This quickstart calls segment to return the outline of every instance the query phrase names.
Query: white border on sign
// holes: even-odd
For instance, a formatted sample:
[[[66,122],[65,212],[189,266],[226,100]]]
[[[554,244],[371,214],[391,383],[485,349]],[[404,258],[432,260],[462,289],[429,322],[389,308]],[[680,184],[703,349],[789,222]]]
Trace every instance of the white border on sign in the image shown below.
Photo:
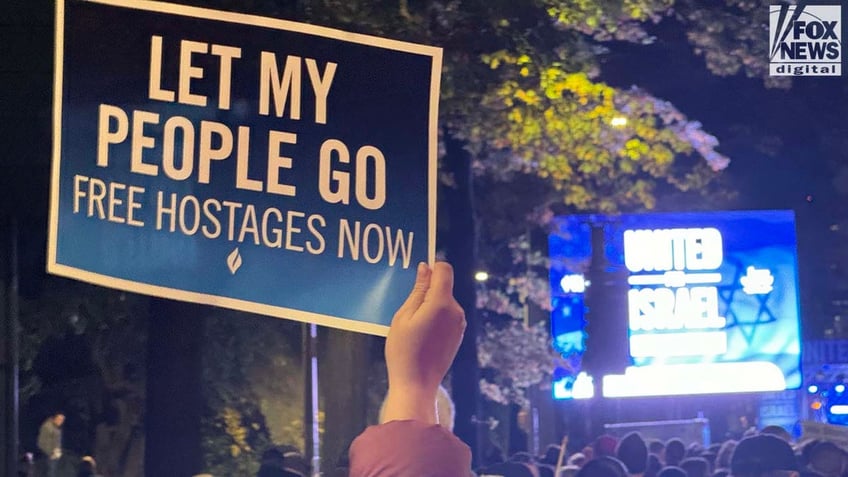
[[[59,212],[59,185],[61,158],[65,4],[65,0],[56,0],[54,75],[53,140],[51,174],[50,211],[47,258],[47,272],[53,274],[91,283],[96,285],[164,298],[228,308],[236,310],[305,322],[352,331],[382,336],[388,334],[388,326],[209,294],[194,292],[117,278],[57,263],[58,220]],[[84,0],[92,3],[249,25],[302,33],[431,57],[432,61],[428,137],[428,241],[428,262],[432,264],[435,260],[437,190],[438,114],[442,52],[441,48],[394,40],[280,19],[144,0]]]

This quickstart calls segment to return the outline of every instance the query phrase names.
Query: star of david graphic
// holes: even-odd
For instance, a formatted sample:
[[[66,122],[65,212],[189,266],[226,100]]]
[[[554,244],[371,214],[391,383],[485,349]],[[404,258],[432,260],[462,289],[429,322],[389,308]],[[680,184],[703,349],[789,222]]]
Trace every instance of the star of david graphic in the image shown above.
[[[760,325],[764,325],[776,322],[777,318],[770,309],[767,303],[770,295],[771,294],[753,295],[759,302],[758,312],[751,318],[740,317],[733,308],[734,295],[741,290],[740,279],[743,274],[745,266],[733,259],[730,264],[735,268],[733,280],[730,285],[718,287],[719,296],[726,307],[725,315],[726,321],[726,329],[739,328],[748,345],[752,344]]]

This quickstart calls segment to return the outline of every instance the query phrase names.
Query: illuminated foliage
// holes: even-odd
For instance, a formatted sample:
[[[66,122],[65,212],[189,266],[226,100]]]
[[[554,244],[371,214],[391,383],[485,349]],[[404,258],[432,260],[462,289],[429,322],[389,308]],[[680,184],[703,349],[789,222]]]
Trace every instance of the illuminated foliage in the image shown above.
[[[722,77],[742,73],[749,77],[762,77],[766,87],[789,88],[792,83],[792,76],[769,76],[768,71],[769,52],[768,47],[768,38],[769,6],[777,3],[769,0],[726,0],[719,2],[700,0],[679,0],[675,7],[677,17],[687,25],[687,38],[695,48],[695,52],[703,56],[710,71]]]
[[[617,39],[631,41],[648,41],[649,37],[643,28],[643,22],[651,21],[655,23],[673,6],[675,0],[631,0],[617,1],[595,0],[581,0],[568,2],[547,0],[543,2],[549,15],[555,20],[556,24],[565,28],[573,29],[592,36],[598,40]]]
[[[734,10],[722,17],[723,6],[701,0],[544,0],[533,2],[507,0],[371,0],[367,1],[315,0],[282,3],[268,0],[192,0],[197,4],[309,22],[352,31],[444,47],[440,116],[443,138],[460,139],[471,156],[478,186],[484,183],[487,200],[477,200],[475,213],[480,224],[480,260],[502,279],[482,287],[477,306],[501,315],[519,316],[527,303],[546,303],[548,294],[543,264],[534,262],[529,239],[555,208],[560,212],[592,211],[609,212],[655,208],[659,195],[683,191],[708,194],[716,176],[730,161],[718,151],[718,140],[668,102],[637,88],[617,89],[603,82],[599,62],[608,40],[651,43],[650,26],[672,15],[692,28],[688,38],[715,73],[732,75],[738,63],[750,74],[760,74],[760,64],[752,60],[762,46],[743,31],[749,6],[742,0],[726,0]],[[543,382],[552,363],[547,357],[522,356],[522,365],[538,370],[525,377],[510,376],[510,366],[497,355],[522,341],[527,346],[545,346],[543,335],[515,323],[481,337],[481,362],[503,374],[482,389],[494,401],[499,401],[492,385],[511,401],[520,401],[526,387]],[[746,44],[734,47],[723,35],[735,35]],[[519,182],[533,185],[517,195]],[[443,173],[441,180],[449,185],[456,179]],[[716,18],[729,24],[709,26]],[[753,22],[758,29],[762,20],[756,15]]]
[[[24,419],[29,412],[38,415],[48,412],[43,403],[58,402],[69,416],[73,416],[74,424],[65,429],[66,446],[72,451],[96,455],[99,469],[110,475],[139,475],[134,472],[141,466],[143,440],[136,430],[143,420],[145,404],[145,376],[143,372],[146,354],[147,331],[145,319],[148,299],[140,296],[55,277],[48,277],[38,299],[22,298],[20,304],[20,401]],[[65,354],[53,354],[58,349],[73,349],[73,359],[62,358]],[[22,436],[28,431],[23,427]]]
[[[302,448],[302,369],[299,365],[299,357],[293,348],[292,335],[297,336],[299,324],[249,315],[228,310],[215,310],[214,314],[206,318],[204,325],[203,388],[206,410],[202,423],[203,446],[205,470],[215,475],[255,475],[259,468],[261,454],[270,446],[288,444]]]
[[[488,325],[478,340],[478,356],[482,367],[497,370],[493,378],[481,380],[480,387],[482,394],[492,401],[501,404],[515,403],[525,408],[528,407],[526,392],[530,387],[543,382],[550,382],[552,370],[558,365],[562,365],[562,360],[550,345],[550,334],[545,323],[527,326],[516,319],[503,326],[497,327]]]
[[[247,443],[248,429],[243,424],[241,415],[238,410],[230,407],[226,407],[219,413],[218,417],[223,423],[226,434],[231,438],[233,442],[230,446],[230,453],[232,458],[238,458],[244,452],[252,452],[251,446]]]
[[[532,386],[548,386],[555,368],[569,368],[568,363],[554,351],[549,330],[545,320],[526,326],[531,307],[544,312],[550,311],[551,305],[547,273],[549,259],[540,252],[531,250],[525,235],[512,241],[508,247],[512,262],[521,273],[499,275],[481,283],[477,295],[477,306],[484,316],[491,317],[478,339],[477,355],[481,366],[488,369],[480,383],[481,394],[488,399],[499,404],[516,404],[524,408],[528,406],[527,393]]]
[[[501,174],[509,172],[531,173],[547,179],[562,193],[564,202],[576,209],[610,212],[630,207],[654,208],[656,182],[665,182],[681,189],[708,182],[712,174],[726,167],[729,160],[714,149],[718,142],[670,104],[637,89],[622,91],[592,80],[583,72],[568,73],[561,64],[538,65],[527,55],[514,55],[501,51],[483,58],[492,69],[501,71],[503,80],[484,95],[482,106],[471,113],[465,128],[460,129],[460,134],[474,150],[478,172]],[[697,153],[706,164],[682,170],[675,169],[675,156]]]

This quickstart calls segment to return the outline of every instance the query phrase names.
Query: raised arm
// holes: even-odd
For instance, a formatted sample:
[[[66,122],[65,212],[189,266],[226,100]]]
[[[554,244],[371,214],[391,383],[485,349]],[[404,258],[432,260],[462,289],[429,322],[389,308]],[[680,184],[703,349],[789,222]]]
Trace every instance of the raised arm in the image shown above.
[[[429,476],[467,476],[470,472],[471,457],[469,448],[445,428],[438,426],[435,404],[438,387],[448,370],[457,352],[465,327],[464,312],[453,296],[453,269],[448,263],[438,262],[431,268],[424,264],[419,265],[415,284],[408,298],[394,316],[386,343],[385,353],[388,371],[389,389],[384,415],[385,423],[368,429],[355,440],[350,449],[350,477]]]

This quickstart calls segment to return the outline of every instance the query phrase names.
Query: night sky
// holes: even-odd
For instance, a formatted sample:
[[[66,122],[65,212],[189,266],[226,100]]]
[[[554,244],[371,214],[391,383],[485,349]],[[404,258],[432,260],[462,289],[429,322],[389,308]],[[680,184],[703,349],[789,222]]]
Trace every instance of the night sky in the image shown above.
[[[707,131],[717,136],[721,143],[720,150],[731,157],[732,162],[727,172],[740,187],[740,206],[756,208],[799,208],[810,193],[815,200],[829,192],[831,173],[824,166],[826,159],[837,160],[836,152],[819,150],[818,137],[823,128],[843,122],[848,100],[845,77],[796,77],[791,90],[765,88],[761,78],[748,78],[741,74],[730,77],[716,76],[707,69],[703,57],[695,55],[680,25],[673,20],[666,20],[652,30],[658,41],[648,46],[622,43],[614,45],[602,68],[604,79],[619,87],[637,85],[664,99],[669,100],[692,119],[701,121]],[[770,158],[758,151],[757,144],[766,135],[783,143]],[[766,173],[769,180],[762,180]],[[743,130],[752,132],[749,136]]]

